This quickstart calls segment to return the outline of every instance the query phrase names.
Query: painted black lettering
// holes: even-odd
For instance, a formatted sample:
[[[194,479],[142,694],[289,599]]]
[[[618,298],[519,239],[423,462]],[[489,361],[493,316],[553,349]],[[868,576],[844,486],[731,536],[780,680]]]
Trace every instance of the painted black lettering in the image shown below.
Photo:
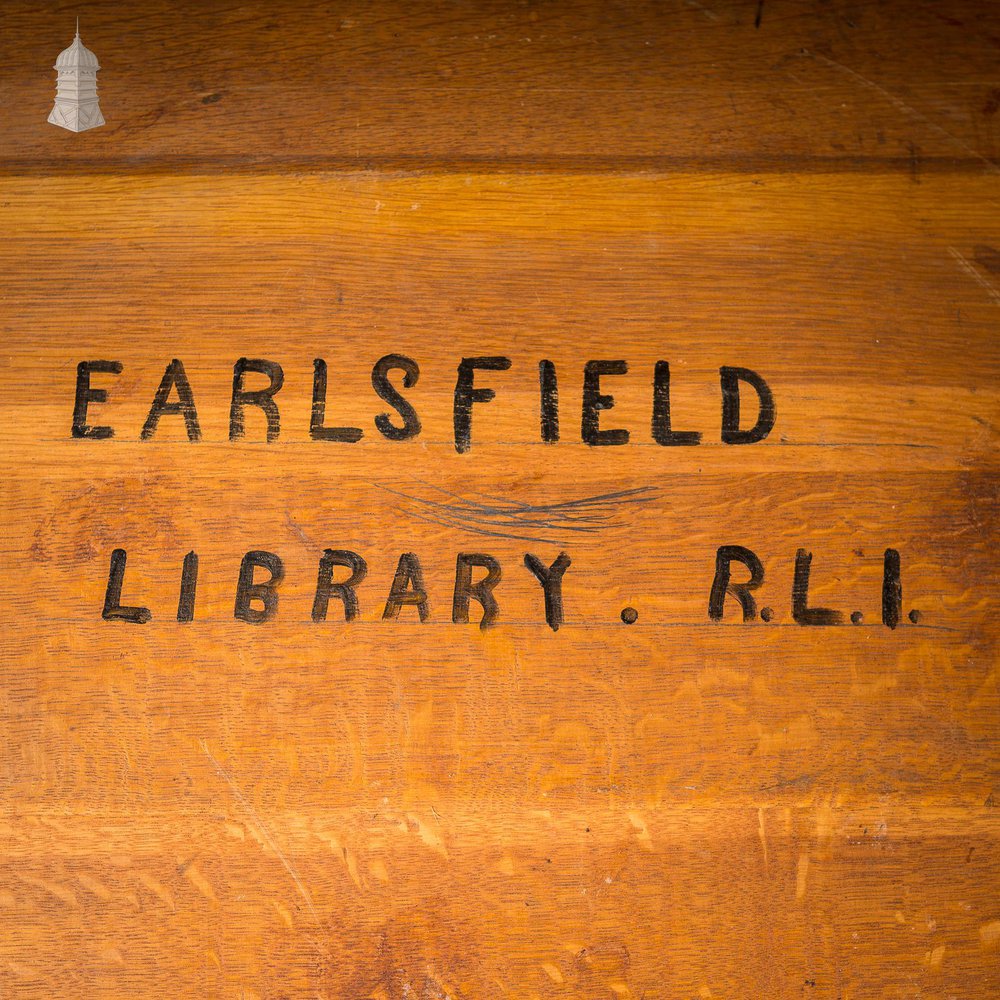
[[[387,413],[378,414],[375,418],[375,425],[379,432],[389,440],[398,441],[408,440],[420,434],[421,423],[414,408],[389,381],[388,373],[396,369],[400,370],[404,373],[402,383],[404,388],[412,388],[417,384],[419,377],[419,367],[416,361],[409,357],[399,354],[388,354],[378,360],[373,368],[371,378],[373,388],[380,398],[394,408],[403,420],[403,427],[393,425]]]
[[[355,427],[324,427],[328,374],[327,365],[324,359],[314,359],[314,371],[310,435],[313,440],[320,440],[347,443],[355,443],[363,437],[363,430]]]
[[[726,594],[730,594],[738,600],[742,610],[742,617],[744,622],[754,621],[757,616],[757,605],[752,592],[760,587],[764,580],[764,568],[756,554],[747,548],[739,545],[723,545],[717,549],[714,579],[710,593],[708,613],[711,620],[722,621]],[[731,579],[731,565],[734,561],[742,564],[750,571],[750,579],[742,583],[733,583]]]
[[[470,598],[479,602],[483,609],[483,614],[479,624],[480,629],[486,629],[496,621],[499,613],[499,606],[492,592],[501,579],[501,567],[499,561],[490,555],[475,553],[459,553],[457,557],[455,583],[453,599],[452,619],[454,623],[467,624],[469,620]],[[486,575],[475,583],[472,582],[473,567],[486,569]]]
[[[123,369],[122,363],[117,361],[96,360],[78,363],[77,368],[76,391],[71,435],[75,438],[108,439],[114,436],[114,428],[104,425],[92,426],[87,423],[89,404],[107,402],[107,389],[92,388],[90,382],[91,374],[95,372],[119,375]]]
[[[902,615],[902,594],[900,556],[897,550],[888,547],[884,553],[883,583],[882,592],[882,622],[891,629],[895,629],[898,625]]]
[[[471,447],[471,415],[473,403],[491,401],[495,396],[495,391],[490,388],[474,388],[474,374],[476,370],[505,371],[511,367],[511,359],[501,356],[485,356],[482,357],[463,358],[458,368],[458,375],[454,395],[453,417],[455,448],[460,453],[466,453]]]
[[[403,605],[415,605],[418,610],[420,621],[425,622],[430,614],[420,561],[414,553],[402,553],[399,558],[393,581],[383,613],[383,620],[396,619]]]
[[[104,620],[115,620],[141,624],[147,623],[153,618],[149,608],[139,606],[121,606],[121,595],[127,560],[126,549],[114,549],[111,555],[109,574],[102,616]]]
[[[259,550],[252,550],[245,554],[241,563],[234,610],[234,618],[252,624],[261,624],[273,618],[277,612],[278,600],[278,588],[284,578],[284,568],[282,560],[275,553]],[[253,582],[256,567],[267,569],[271,576],[267,581],[260,583]],[[252,606],[252,601],[258,601],[263,605],[260,610]]]
[[[542,441],[546,443],[554,443],[559,441],[558,382],[556,369],[554,363],[548,360],[541,360],[539,364],[540,408],[540,428]]]
[[[823,626],[840,624],[844,618],[839,611],[822,607],[812,608],[808,607],[808,594],[812,554],[801,547],[796,553],[792,597],[792,613],[794,621],[801,625],[818,625]]]
[[[245,432],[245,419],[244,408],[248,405],[257,406],[264,412],[267,422],[266,440],[269,444],[278,438],[280,431],[280,419],[278,407],[273,398],[283,385],[283,370],[278,363],[262,359],[250,359],[243,357],[238,360],[234,366],[234,372],[231,402],[229,439],[234,440],[243,439]],[[244,389],[246,372],[253,372],[265,375],[269,380],[268,388],[253,390]]]
[[[670,400],[670,374],[668,361],[656,361],[654,375],[653,398],[653,409],[651,425],[652,435],[655,442],[664,446],[691,446],[699,444],[701,440],[701,433],[696,431],[672,431]]]
[[[195,603],[199,563],[197,554],[193,550],[185,555],[182,567],[181,583],[177,614],[177,622],[191,622],[194,618]]]
[[[173,359],[167,367],[162,378],[140,435],[141,440],[149,440],[156,432],[160,418],[165,414],[179,414],[183,416],[189,441],[196,442],[201,439],[201,432],[193,395],[183,364],[179,359]],[[172,387],[176,387],[178,399],[174,402],[167,402]]]
[[[599,411],[612,409],[614,405],[614,396],[601,393],[600,378],[605,375],[627,375],[628,367],[625,360],[591,360],[585,364],[584,375],[581,433],[583,441],[592,446],[601,446],[624,445],[629,441],[629,431],[625,429],[611,429],[601,430],[599,426]]]
[[[367,564],[361,556],[349,550],[339,550],[325,549],[319,565],[315,595],[311,616],[314,621],[326,621],[330,598],[335,597],[343,601],[345,621],[353,621],[360,611],[355,589],[364,579],[367,573]],[[350,569],[350,575],[344,581],[334,582],[333,577],[334,568],[340,566]]]
[[[571,564],[571,559],[565,552],[561,552],[554,562],[548,567],[537,557],[529,553],[524,555],[524,563],[543,587],[546,622],[553,631],[557,631],[563,623],[564,617],[562,586],[563,576]]]
[[[762,377],[750,369],[724,366],[719,369],[722,394],[722,423],[721,440],[728,444],[750,444],[764,439],[773,428],[776,417],[775,401],[771,390]],[[740,381],[750,384],[758,396],[759,410],[754,426],[746,430],[740,430],[741,411],[740,398]]]

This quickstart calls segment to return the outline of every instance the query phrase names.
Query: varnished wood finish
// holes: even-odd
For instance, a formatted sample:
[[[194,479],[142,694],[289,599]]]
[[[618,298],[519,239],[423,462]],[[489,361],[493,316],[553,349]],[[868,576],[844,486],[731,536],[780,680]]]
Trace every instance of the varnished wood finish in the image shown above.
[[[13,997],[440,998],[993,998],[1000,993],[1000,802],[996,576],[1000,282],[1000,16],[989,3],[691,3],[92,4],[80,10],[82,38],[98,55],[105,128],[75,136],[46,124],[55,55],[71,39],[71,14],[12,1],[0,40],[5,115],[0,160],[0,254],[3,681],[0,685],[0,995]],[[706,611],[717,545],[749,545],[764,561],[772,623],[709,622]],[[748,366],[768,378],[779,407],[775,432],[757,446],[720,444],[719,365]],[[392,444],[375,431],[371,365],[389,351],[418,359],[419,438]],[[249,412],[244,442],[227,440],[233,363],[243,355],[282,364],[281,437],[266,446],[261,415]],[[489,631],[450,622],[455,560],[459,551],[489,552],[503,563],[500,621]],[[326,547],[355,549],[370,563],[356,623],[310,621],[318,558]],[[233,594],[243,552],[274,550],[287,565],[277,620],[257,628],[233,619]],[[575,532],[551,516],[484,524],[467,505],[487,497],[540,505],[643,488],[634,503],[600,502],[598,531]],[[581,371],[592,357],[628,360],[601,425],[630,428],[629,445],[594,449],[580,443]],[[175,415],[147,442],[138,435],[166,364],[182,358],[195,394],[204,440],[190,445]],[[498,397],[474,408],[472,451],[455,453],[451,400],[461,356],[507,354],[512,369],[480,376]],[[70,438],[77,362],[97,357],[125,365],[91,419],[116,427],[111,442]],[[431,619],[380,620],[397,556],[417,552],[426,573]],[[812,601],[865,614],[862,625],[798,627],[790,614],[796,548],[813,551]],[[653,365],[671,362],[674,427],[704,432],[697,448],[659,448],[650,436]],[[564,627],[549,631],[524,552],[550,560],[569,552]],[[309,440],[313,358],[329,362],[328,423],[362,427],[358,445]],[[129,550],[125,599],[151,607],[148,626],[100,619],[113,548]],[[901,551],[904,605],[923,615],[891,632],[878,623],[884,548]],[[547,357],[559,370],[562,441],[540,443],[537,362]],[[196,549],[202,564],[194,623],[175,622],[181,558]]]

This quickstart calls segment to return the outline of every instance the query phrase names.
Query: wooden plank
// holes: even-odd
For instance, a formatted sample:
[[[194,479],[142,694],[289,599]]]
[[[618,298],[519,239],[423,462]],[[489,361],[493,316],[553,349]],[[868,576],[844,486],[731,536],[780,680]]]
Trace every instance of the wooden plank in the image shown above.
[[[303,4],[294,0],[249,4],[92,3],[82,15],[82,38],[101,58],[100,91],[108,125],[75,140],[47,126],[40,110],[50,98],[53,56],[71,39],[72,16],[17,0],[6,5],[0,60],[8,76],[6,170],[175,169],[291,169],[314,163],[389,166],[511,162],[532,169],[581,163],[613,170],[679,162],[723,162],[726,170],[766,164],[783,171],[807,169],[813,159],[850,170],[889,169],[917,175],[928,169],[989,169],[997,154],[997,50],[1000,16],[988,0],[913,7],[904,0],[868,5],[770,0],[758,11],[754,3],[623,2],[603,4],[565,0],[543,6],[478,3]]]
[[[80,29],[99,56],[106,127],[75,137],[46,125],[36,109],[64,34],[52,10],[10,3],[0,50],[10,116],[0,160],[0,450],[3,643],[0,767],[0,995],[18,997],[641,997],[992,998],[1000,989],[996,575],[1000,260],[996,190],[997,11],[991,4],[560,3],[545,5],[93,4]],[[759,371],[776,396],[776,427],[757,445],[722,443],[720,366]],[[280,435],[266,444],[264,415],[248,407],[245,438],[229,441],[233,365],[241,357],[281,364]],[[388,352],[413,357],[421,374],[403,393],[420,414],[420,435],[399,443],[379,433],[371,366]],[[766,575],[752,623],[729,596],[720,622],[707,615],[718,545],[753,548]],[[458,553],[490,553],[502,567],[493,627],[452,621]],[[280,555],[285,571],[274,620],[255,626],[233,616],[241,558],[252,549]],[[312,617],[320,557],[327,548],[354,550],[368,562],[352,622],[335,596],[323,622]],[[596,448],[581,441],[584,363],[622,358],[629,372],[601,380],[614,399],[600,426],[628,428],[628,444]],[[459,360],[494,353],[512,359],[509,371],[476,373],[497,397],[473,407],[471,449],[455,449],[454,398]],[[182,359],[194,393],[202,440],[190,443],[181,415],[165,414],[150,441],[139,435],[170,359]],[[673,427],[703,433],[698,447],[662,447],[651,434],[654,366],[670,362]],[[97,374],[87,420],[115,428],[109,441],[71,436],[79,361],[119,360],[121,374]],[[429,599],[426,622],[413,606],[383,618],[398,557],[418,555]],[[791,612],[797,549],[813,552],[808,600],[843,613],[837,626],[801,626]],[[356,444],[311,439],[314,358],[328,362],[327,422],[363,430]],[[568,552],[561,627],[552,630],[526,552],[548,563]],[[146,625],[101,619],[113,549],[129,552],[121,601],[150,608]],[[560,441],[540,440],[539,360],[558,371]],[[894,630],[881,624],[885,549],[901,553],[902,620]],[[177,622],[182,559],[200,555],[194,621]]]

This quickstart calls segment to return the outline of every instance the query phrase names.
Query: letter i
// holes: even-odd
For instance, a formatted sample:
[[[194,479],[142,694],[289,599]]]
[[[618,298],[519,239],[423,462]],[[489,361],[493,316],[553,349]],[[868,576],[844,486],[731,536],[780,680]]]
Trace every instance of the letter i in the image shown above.
[[[900,621],[902,605],[902,591],[900,569],[900,556],[897,550],[888,547],[884,553],[883,585],[882,592],[882,622],[891,629],[895,629]]]
[[[182,572],[180,592],[177,614],[177,622],[193,622],[199,563],[197,553],[191,550],[184,558]]]

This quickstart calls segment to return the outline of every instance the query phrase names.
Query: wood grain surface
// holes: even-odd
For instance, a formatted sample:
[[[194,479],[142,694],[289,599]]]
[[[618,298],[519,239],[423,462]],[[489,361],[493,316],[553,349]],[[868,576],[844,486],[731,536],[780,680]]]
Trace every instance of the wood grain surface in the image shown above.
[[[0,996],[22,998],[758,998],[987,1000],[1000,994],[1000,757],[996,577],[1000,344],[1000,8],[984,0],[925,3],[764,2],[94,3],[80,9],[82,40],[97,53],[104,128],[75,135],[48,125],[56,54],[70,42],[75,9],[9,0],[0,35],[0,325],[3,676],[0,690]],[[720,366],[748,367],[766,378],[778,406],[774,431],[757,445],[720,442]],[[719,623],[706,614],[719,545],[745,545],[761,558],[772,621],[743,623],[733,597]],[[281,364],[280,435],[266,444],[264,414],[249,406],[243,440],[229,440],[233,365],[244,356]],[[372,364],[393,352],[419,362],[418,384],[403,390],[423,425],[412,441],[387,441],[373,421],[390,408],[372,390]],[[452,623],[456,557],[487,552],[502,564],[495,626]],[[286,570],[275,619],[256,627],[233,617],[241,558],[252,549],[279,554]],[[352,623],[334,598],[326,622],[311,618],[319,559],[326,548],[355,550],[369,564]],[[616,402],[600,424],[631,431],[627,445],[595,448],[581,441],[583,366],[592,359],[624,359],[629,372],[601,380]],[[510,370],[475,375],[497,398],[473,407],[471,450],[455,451],[453,397],[461,358],[509,356]],[[182,360],[196,401],[202,440],[190,443],[180,415],[165,414],[151,440],[139,436],[167,364]],[[78,362],[120,361],[88,419],[115,429],[109,441],[71,436]],[[796,550],[813,553],[810,603],[863,614],[861,623],[802,627],[791,616]],[[670,362],[673,427],[703,433],[699,447],[660,447],[651,434],[654,365]],[[430,612],[382,620],[399,555],[420,558]],[[548,563],[568,552],[562,627],[550,630],[525,552]],[[148,625],[101,619],[112,550],[129,553],[122,602],[150,608]],[[310,438],[314,360],[327,361],[326,423],[362,429],[353,445]],[[880,624],[883,552],[900,552],[904,621],[893,631]],[[560,441],[541,443],[538,362],[558,370]],[[176,621],[182,559],[193,550],[201,560],[194,622]]]

